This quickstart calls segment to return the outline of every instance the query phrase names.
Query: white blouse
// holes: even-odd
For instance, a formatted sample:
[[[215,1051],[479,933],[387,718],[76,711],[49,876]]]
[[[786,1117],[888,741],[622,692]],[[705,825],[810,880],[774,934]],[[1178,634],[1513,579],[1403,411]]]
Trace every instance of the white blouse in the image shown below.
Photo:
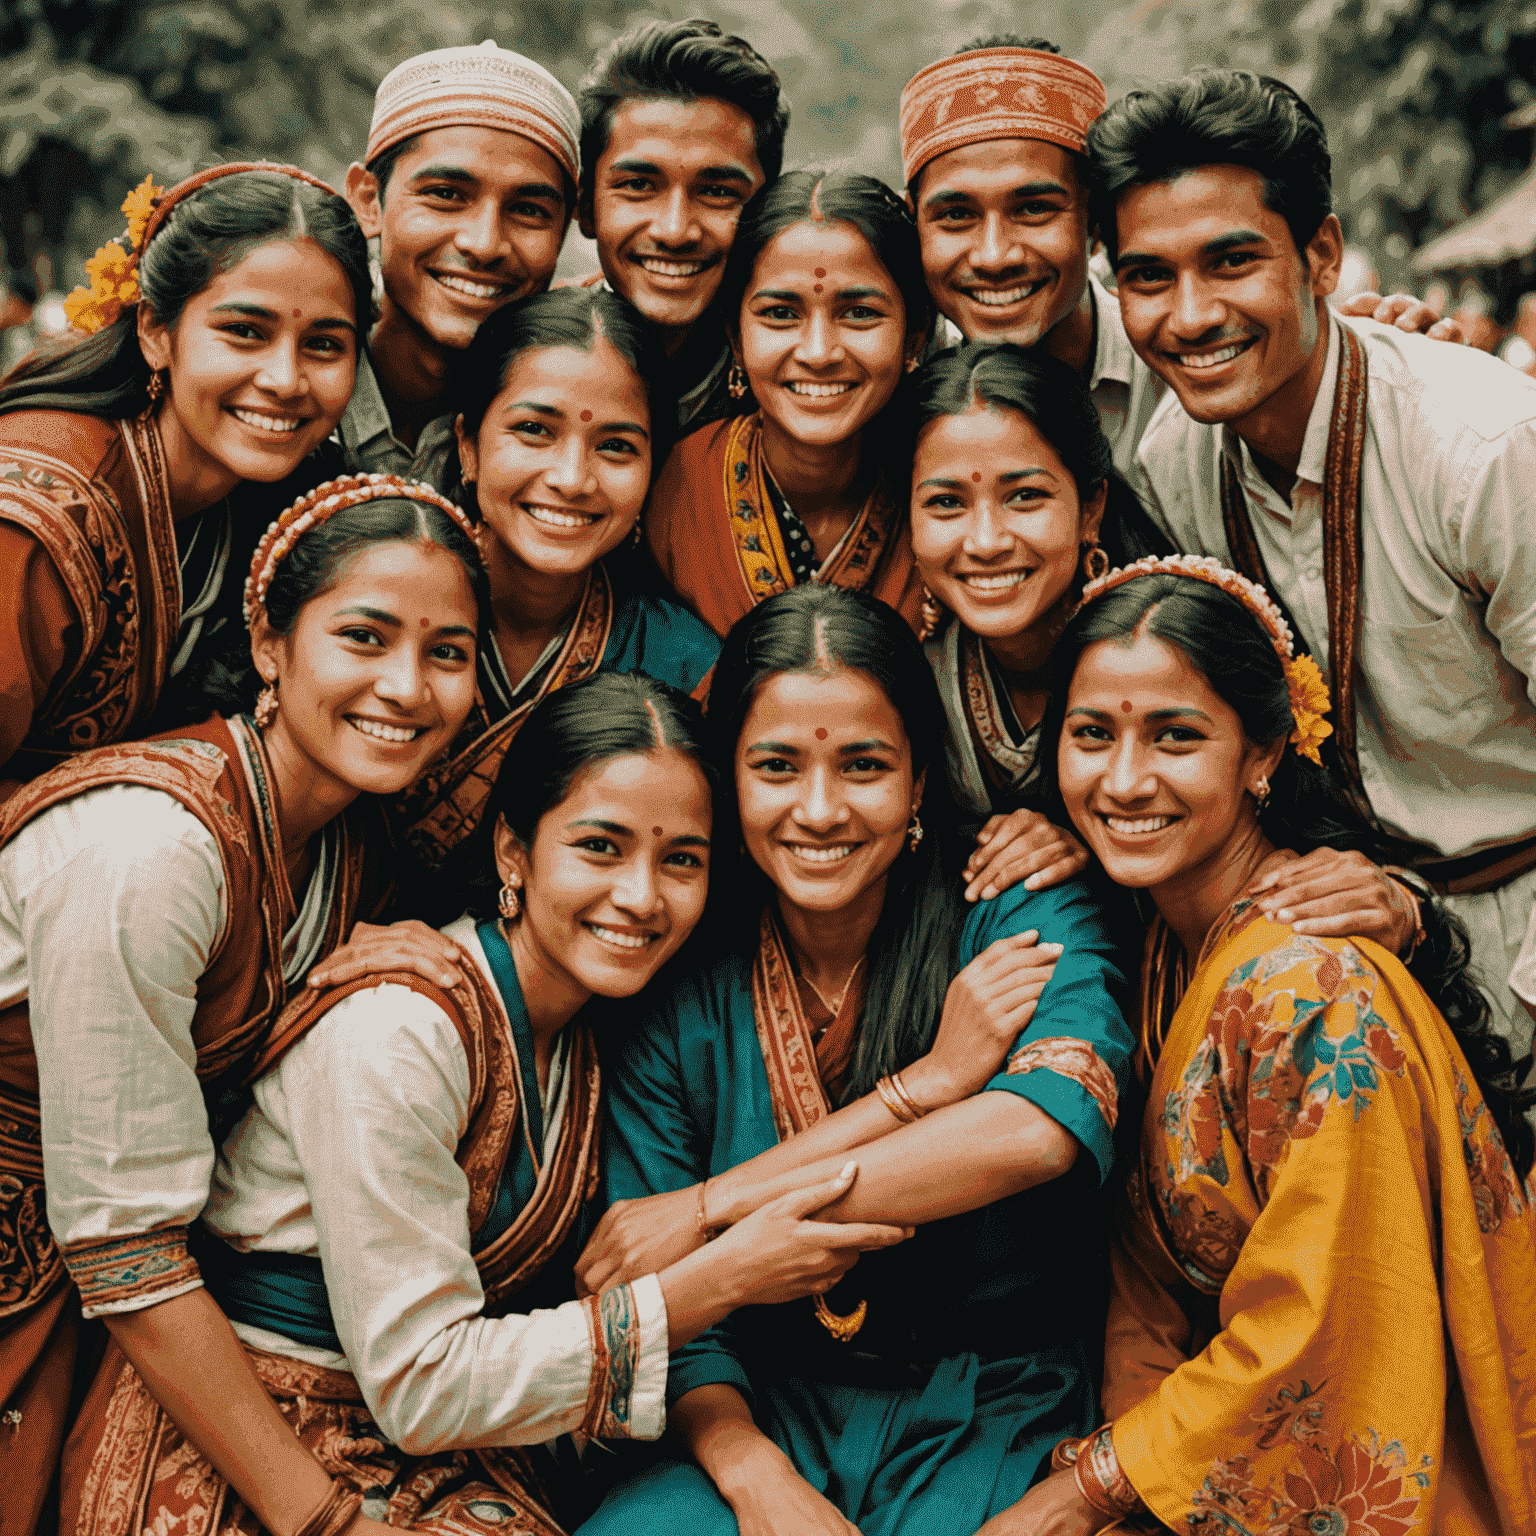
[[[332,1008],[255,1087],[255,1102],[221,1150],[204,1222],[235,1249],[320,1257],[342,1357],[239,1322],[235,1330],[253,1346],[352,1371],[384,1435],[413,1455],[451,1448],[539,1443],[579,1427],[587,1412],[595,1362],[586,1306],[577,1301],[526,1315],[483,1317],[484,1295],[471,1252],[468,1181],[454,1157],[469,1121],[470,1079],[461,1039],[453,1021],[431,1001],[402,985],[384,985],[350,995]],[[627,1427],[632,1438],[656,1438],[664,1426],[669,1324],[659,1282],[653,1274],[632,1285],[640,1342]],[[563,1041],[544,1093],[546,1158],[553,1149],[567,1108]],[[495,982],[471,920],[465,917],[446,930]]]

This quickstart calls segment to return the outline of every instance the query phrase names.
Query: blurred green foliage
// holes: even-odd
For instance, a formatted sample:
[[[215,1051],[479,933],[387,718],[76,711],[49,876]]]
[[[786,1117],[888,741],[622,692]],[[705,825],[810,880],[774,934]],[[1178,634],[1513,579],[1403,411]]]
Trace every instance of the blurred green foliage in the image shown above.
[[[1039,0],[1026,11],[1009,0],[524,0],[516,4],[430,0],[67,0],[0,0],[0,233],[11,269],[30,274],[41,255],[66,289],[78,281],[85,255],[123,227],[117,204],[150,171],[163,185],[216,160],[247,157],[289,158],[336,179],[363,146],[376,82],[397,62],[421,49],[493,38],[534,55],[574,88],[602,44],[638,16],[706,14],[749,37],[779,68],[794,108],[789,161],[846,161],[897,181],[896,107],[901,87],[917,68],[976,34],[1011,28],[1050,36],[1103,72],[1112,94],[1200,63],[1237,63],[1281,73],[1319,107],[1334,139],[1337,195],[1349,237],[1370,249],[1387,281],[1405,282],[1409,250],[1501,191],[1528,162],[1530,134],[1507,134],[1498,120],[1531,97],[1536,51],[1536,4],[1433,0],[1154,0]]]

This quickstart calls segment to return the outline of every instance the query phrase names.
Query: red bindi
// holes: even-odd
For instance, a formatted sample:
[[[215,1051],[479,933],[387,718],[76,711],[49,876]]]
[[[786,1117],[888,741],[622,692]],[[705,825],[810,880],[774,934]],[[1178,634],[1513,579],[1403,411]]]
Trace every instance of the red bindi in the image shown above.
[[[301,310],[299,308],[295,308],[292,313],[294,318],[299,318],[301,314]]]
[[[1132,705],[1130,701],[1124,700],[1120,705],[1122,712],[1128,713],[1132,712]]]
[[[819,283],[814,285],[814,292],[818,294],[823,293],[823,285]]]
[[[583,409],[580,414],[580,419],[584,422],[590,422],[593,418],[593,412],[589,409]]]
[[[663,828],[659,825],[653,827],[653,835],[659,837],[663,835]]]
[[[426,617],[422,617],[419,622],[421,627],[427,627],[429,621]]]
[[[824,278],[826,275],[826,269],[823,267],[818,267],[813,271],[816,278]]]
[[[828,735],[828,730],[823,727],[818,727],[815,731],[816,738],[819,740],[825,740]]]
[[[979,472],[972,472],[971,478],[973,482],[980,483],[982,479],[982,474]]]

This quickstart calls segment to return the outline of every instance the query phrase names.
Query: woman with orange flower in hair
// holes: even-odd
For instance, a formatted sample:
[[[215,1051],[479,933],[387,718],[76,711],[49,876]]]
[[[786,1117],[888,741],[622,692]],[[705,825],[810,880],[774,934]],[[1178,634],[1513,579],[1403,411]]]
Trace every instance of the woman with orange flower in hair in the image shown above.
[[[328,482],[292,506],[259,543],[244,591],[250,643],[239,692],[255,714],[234,711],[170,735],[83,752],[17,790],[0,813],[0,1443],[0,1532],[31,1536],[64,1435],[74,1376],[91,1368],[103,1324],[112,1341],[80,1423],[85,1435],[128,1361],[193,1444],[221,1467],[235,1452],[261,1475],[235,1484],[273,1536],[320,1530],[338,1509],[327,1473],[294,1438],[254,1377],[188,1246],[188,1229],[208,1200],[215,1147],[242,1105],[239,1092],[288,996],[353,927],[385,906],[395,865],[372,802],[399,793],[451,740],[470,710],[486,586],[467,516],[431,489],[379,474]]]
[[[0,797],[77,751],[146,735],[173,678],[192,692],[213,630],[238,625],[238,585],[256,535],[283,502],[325,475],[318,467],[288,493],[264,492],[262,512],[232,510],[231,495],[244,482],[282,482],[330,435],[347,405],[372,301],[365,240],[345,200],[308,173],[285,165],[225,165],[161,193],[148,179],[124,204],[130,227],[87,263],[92,285],[73,294],[65,307],[81,337],[23,360],[0,386]]]
[[[1205,557],[1143,559],[1094,581],[1056,648],[1059,668],[1043,727],[1051,798],[1118,884],[1146,893],[1155,914],[1142,967],[1140,1069],[1147,1101],[1114,1236],[1101,1429],[1056,1448],[1057,1471],[983,1528],[982,1536],[1081,1536],[1110,1528],[1188,1532],[1486,1536],[1536,1529],[1536,1367],[1536,1197],[1527,1059],[1515,1063],[1469,973],[1467,931],[1431,897],[1408,965],[1369,939],[1317,937],[1266,915],[1250,894],[1254,880],[1316,846],[1353,847],[1379,858],[1379,840],[1319,763],[1330,701],[1316,663],[1293,655],[1289,627],[1262,588]]]

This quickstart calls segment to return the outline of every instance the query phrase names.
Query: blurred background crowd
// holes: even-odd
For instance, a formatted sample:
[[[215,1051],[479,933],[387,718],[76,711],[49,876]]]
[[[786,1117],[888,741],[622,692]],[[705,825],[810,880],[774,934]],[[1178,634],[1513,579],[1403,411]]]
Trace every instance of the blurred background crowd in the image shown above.
[[[164,186],[218,159],[269,158],[298,162],[336,182],[363,148],[376,84],[403,57],[431,48],[492,38],[541,60],[573,90],[601,46],[642,14],[705,15],[746,36],[778,67],[794,111],[785,165],[846,162],[900,184],[896,116],[900,88],[919,67],[983,32],[1014,29],[1050,37],[1104,77],[1111,100],[1142,80],[1172,77],[1200,64],[1235,64],[1282,76],[1324,116],[1333,148],[1335,199],[1350,249],[1342,293],[1373,287],[1419,293],[1460,318],[1472,343],[1536,374],[1536,2],[1494,0],[1040,0],[732,0],[226,0],[0,0],[0,366],[7,366],[47,333],[64,328],[62,296],[82,278],[84,258],[123,227],[120,201],[149,172]],[[595,258],[572,228],[560,270],[568,276],[596,270]]]

